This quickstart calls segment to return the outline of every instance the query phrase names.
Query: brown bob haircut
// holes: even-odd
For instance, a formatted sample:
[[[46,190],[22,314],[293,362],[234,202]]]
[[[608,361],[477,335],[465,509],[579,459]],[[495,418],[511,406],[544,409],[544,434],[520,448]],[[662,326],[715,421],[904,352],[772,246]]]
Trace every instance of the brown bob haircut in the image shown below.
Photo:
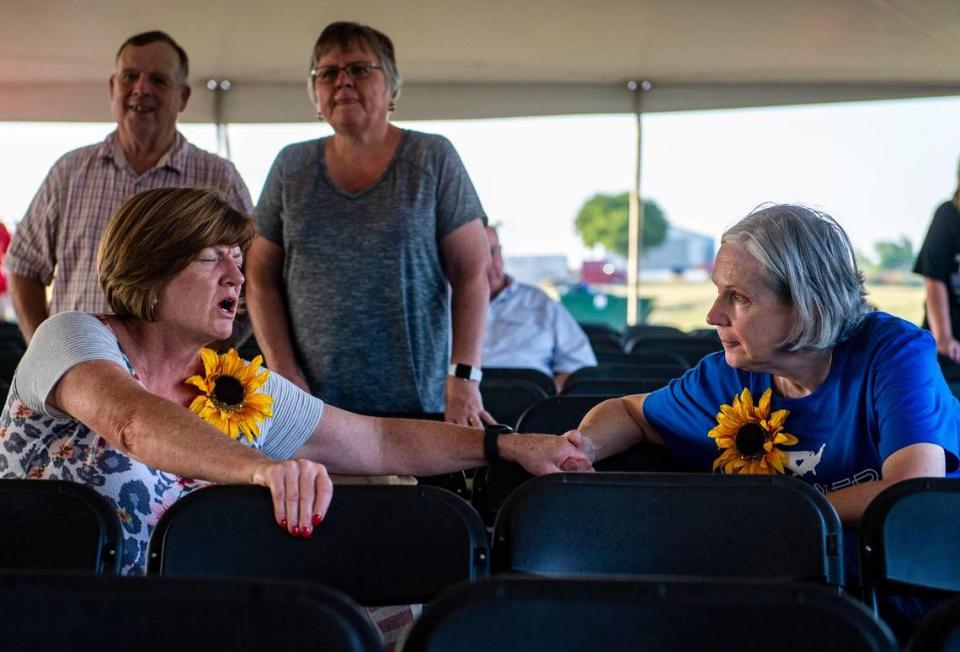
[[[112,216],[100,244],[98,256],[98,273],[107,303],[118,317],[155,321],[154,310],[160,288],[189,265],[198,253],[207,247],[223,245],[238,245],[245,252],[256,233],[249,217],[231,206],[217,190],[190,188],[162,188],[141,192],[127,200]]]

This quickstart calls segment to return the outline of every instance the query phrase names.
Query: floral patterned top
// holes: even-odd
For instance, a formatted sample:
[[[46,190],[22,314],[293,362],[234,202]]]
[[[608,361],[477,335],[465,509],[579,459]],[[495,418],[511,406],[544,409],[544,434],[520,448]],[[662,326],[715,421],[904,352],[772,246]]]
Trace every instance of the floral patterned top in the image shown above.
[[[122,574],[141,574],[145,572],[149,537],[162,514],[179,498],[209,482],[183,478],[145,465],[119,451],[106,440],[78,421],[48,405],[46,399],[53,387],[70,368],[82,362],[99,359],[115,362],[139,380],[111,330],[94,315],[68,311],[49,318],[38,329],[16,372],[0,418],[0,474],[4,478],[55,479],[77,482],[91,487],[107,498],[117,511],[124,529]],[[272,373],[263,390],[274,397],[274,417],[264,420],[261,437],[248,445],[275,459],[286,459],[292,456],[310,436],[319,421],[323,407],[322,401],[305,393],[278,375]]]

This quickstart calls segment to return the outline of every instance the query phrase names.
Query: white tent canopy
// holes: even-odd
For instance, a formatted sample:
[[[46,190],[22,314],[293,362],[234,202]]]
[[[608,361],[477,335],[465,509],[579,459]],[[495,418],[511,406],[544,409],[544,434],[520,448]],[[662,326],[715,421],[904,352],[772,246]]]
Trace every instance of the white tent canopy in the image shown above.
[[[404,84],[396,119],[428,119],[629,112],[635,108],[626,81],[651,80],[654,90],[643,95],[644,112],[960,94],[960,3],[956,0],[671,0],[606,0],[587,2],[573,0],[401,1],[356,0],[255,2],[251,0],[172,0],[150,3],[110,0],[4,0],[0,23],[0,120],[109,121],[106,82],[116,48],[129,34],[163,28],[189,52],[194,93],[184,121],[214,122],[213,93],[206,89],[207,79],[229,80],[232,88],[223,94],[221,122],[277,122],[314,120],[304,85],[311,46],[322,27],[333,20],[356,20],[377,26],[394,40]]]

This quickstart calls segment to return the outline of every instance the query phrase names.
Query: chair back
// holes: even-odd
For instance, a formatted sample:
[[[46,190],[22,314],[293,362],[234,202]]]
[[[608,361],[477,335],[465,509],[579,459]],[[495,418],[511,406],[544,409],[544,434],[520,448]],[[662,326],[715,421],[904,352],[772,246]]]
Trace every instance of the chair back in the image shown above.
[[[594,334],[588,335],[589,342],[594,354],[601,351],[616,352],[623,352],[623,344],[620,334],[604,333],[602,334]]]
[[[545,392],[547,396],[552,396],[556,394],[556,385],[552,376],[546,374],[536,369],[520,368],[494,367],[482,367],[483,379],[487,381],[494,380],[524,380],[537,386]]]
[[[705,356],[724,349],[718,339],[703,338],[686,335],[669,337],[637,335],[625,342],[625,350],[631,354],[642,351],[669,351],[681,356],[685,359],[690,366],[694,366]]]
[[[960,596],[948,600],[929,613],[920,624],[906,646],[906,652],[960,652]]]
[[[109,574],[118,573],[121,568],[123,532],[118,515],[107,499],[85,485],[61,480],[30,480],[9,479],[0,481],[0,570],[17,571],[43,570],[78,571]]]
[[[529,406],[549,396],[540,386],[522,378],[515,379],[497,378],[488,379],[484,377],[480,384],[480,388],[484,409],[488,411],[498,423],[515,428],[520,416],[524,413]]]
[[[518,423],[517,432],[560,435],[576,427],[591,408],[603,401],[614,397],[595,395],[562,395],[542,400],[529,408]],[[487,525],[493,525],[497,513],[511,492],[533,477],[518,464],[507,462],[499,462],[477,470],[473,484],[472,503]],[[666,447],[641,443],[623,452],[605,459],[594,465],[596,469],[602,471],[687,471],[671,457]]]
[[[4,635],[15,649],[124,651],[135,650],[270,650],[293,649],[332,650],[347,652],[379,652],[382,648],[378,632],[348,597],[332,589],[305,583],[145,577],[114,577],[53,574],[33,575],[1,574],[0,579],[0,607],[4,614]]]
[[[195,491],[173,505],[161,519],[150,541],[147,573],[161,575],[292,578],[329,584],[366,606],[428,602],[438,591],[459,581],[486,576],[489,571],[489,552],[484,524],[469,504],[447,491],[430,486],[343,486],[338,486],[327,516],[308,539],[294,538],[276,525],[269,491],[257,486],[216,486]]]
[[[578,324],[587,336],[606,334],[614,335],[618,337],[622,336],[622,332],[610,325],[604,322],[578,322]]]
[[[517,432],[528,433],[562,434],[578,426],[583,417],[596,405],[609,398],[613,398],[613,394],[605,396],[600,395],[580,396],[561,395],[544,399],[530,406],[521,416],[517,424]]]
[[[682,337],[688,335],[684,331],[674,326],[653,324],[635,324],[624,329],[623,337],[624,341],[637,336],[650,337]]]
[[[879,594],[924,594],[933,591],[946,593],[960,592],[960,478],[916,478],[894,484],[877,495],[864,512],[860,526],[860,561],[865,600],[876,612]]]
[[[667,363],[651,363],[639,364],[635,363],[603,363],[596,366],[583,367],[572,373],[566,382],[570,384],[579,380],[592,379],[610,379],[663,378],[668,380],[680,377],[688,369],[688,365],[677,362]]]
[[[684,371],[692,366],[686,356],[667,350],[637,350],[631,353],[606,351],[594,351],[599,365],[613,364],[632,365],[664,364],[679,365]]]
[[[558,652],[581,652],[585,650],[650,650],[720,652],[731,650],[750,652],[809,652],[893,652],[899,649],[888,628],[873,619],[865,607],[834,589],[818,586],[748,582],[672,581],[645,581],[610,578],[564,579],[502,576],[451,589],[426,608],[413,627],[404,648],[405,652],[517,652],[535,650]]]
[[[725,476],[689,473],[621,473],[563,474],[535,477],[507,497],[497,517],[494,534],[494,570],[543,574],[620,574],[654,576],[770,579],[783,582],[803,581],[843,585],[841,526],[835,511],[823,496],[801,480],[779,476]]]
[[[608,379],[603,378],[581,379],[568,381],[562,392],[563,395],[582,395],[621,396],[650,393],[665,386],[670,382],[670,378],[647,376],[640,376],[632,378]]]

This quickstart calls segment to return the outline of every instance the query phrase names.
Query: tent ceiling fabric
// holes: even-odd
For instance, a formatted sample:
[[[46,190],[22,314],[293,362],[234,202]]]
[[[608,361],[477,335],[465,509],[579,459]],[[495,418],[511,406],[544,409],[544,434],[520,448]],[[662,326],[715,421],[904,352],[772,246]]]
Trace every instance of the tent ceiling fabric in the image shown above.
[[[645,112],[847,100],[960,94],[960,3],[956,0],[597,0],[444,0],[364,0],[316,2],[289,0],[270,4],[249,0],[173,0],[151,3],[109,0],[4,0],[0,25],[0,120],[109,121],[106,82],[117,46],[131,33],[162,28],[180,42],[190,55],[193,94],[184,121],[213,121],[213,93],[204,86],[208,79],[229,79],[233,87],[222,96],[223,119],[228,122],[314,121],[304,84],[311,46],[322,27],[333,20],[357,20],[378,27],[394,39],[404,84],[396,119],[467,118],[632,111],[633,97],[626,87],[627,80],[652,80],[653,90],[641,96]]]

